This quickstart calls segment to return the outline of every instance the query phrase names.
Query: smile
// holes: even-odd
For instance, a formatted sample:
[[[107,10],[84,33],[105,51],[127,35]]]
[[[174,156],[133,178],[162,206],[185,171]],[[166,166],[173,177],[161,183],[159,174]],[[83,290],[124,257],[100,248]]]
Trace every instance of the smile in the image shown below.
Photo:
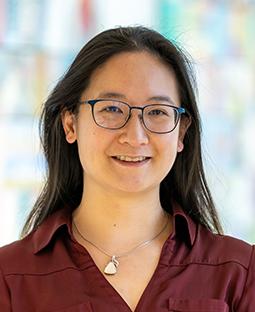
[[[119,155],[117,156],[113,156],[112,159],[113,159],[115,163],[122,166],[131,168],[132,167],[141,167],[148,163],[151,159],[151,157],[141,156],[131,157],[129,156]]]
[[[148,158],[150,157],[142,156],[131,157],[129,156],[120,155],[113,157],[115,158],[122,161],[131,162],[139,162],[143,161]]]

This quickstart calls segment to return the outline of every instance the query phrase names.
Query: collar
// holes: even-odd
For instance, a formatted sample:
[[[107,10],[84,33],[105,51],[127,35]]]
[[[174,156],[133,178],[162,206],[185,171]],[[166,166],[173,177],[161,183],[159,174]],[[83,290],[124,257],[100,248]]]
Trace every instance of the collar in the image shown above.
[[[34,254],[36,254],[49,245],[57,231],[61,228],[66,227],[68,232],[69,232],[70,237],[72,235],[71,230],[71,218],[72,214],[71,210],[66,208],[67,209],[61,209],[55,212],[46,219],[43,222],[35,231],[35,232],[30,233],[32,234],[33,248]]]
[[[72,211],[69,209],[62,209],[55,212],[46,219],[38,228],[38,229],[31,233],[32,237],[34,254],[36,254],[49,245],[57,231],[61,228],[65,227],[71,238],[72,236],[71,223],[71,219]],[[177,203],[174,202],[172,212],[173,210],[173,234],[172,232],[171,237],[177,236],[186,241],[187,241],[192,247],[195,241],[197,229],[197,225],[182,209]]]
[[[183,240],[187,241],[191,246],[193,246],[195,242],[197,231],[197,225],[187,213],[183,211],[181,207],[178,203],[174,202],[172,205],[173,219],[173,230],[172,237],[176,237],[175,236],[179,237]]]

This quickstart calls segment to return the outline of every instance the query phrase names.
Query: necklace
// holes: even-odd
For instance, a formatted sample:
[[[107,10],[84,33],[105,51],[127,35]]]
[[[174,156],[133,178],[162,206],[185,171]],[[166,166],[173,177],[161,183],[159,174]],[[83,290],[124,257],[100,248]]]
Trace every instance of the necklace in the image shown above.
[[[119,265],[119,261],[116,259],[126,256],[140,248],[147,246],[149,244],[159,236],[161,235],[168,225],[169,219],[167,216],[167,221],[164,225],[160,232],[150,239],[139,244],[128,251],[117,255],[112,255],[106,251],[89,240],[85,238],[79,230],[74,221],[74,219],[72,223],[78,235],[85,241],[93,246],[97,249],[102,253],[109,257],[110,257],[110,261],[107,264],[104,269],[104,273],[108,275],[114,275],[117,273],[117,269]]]

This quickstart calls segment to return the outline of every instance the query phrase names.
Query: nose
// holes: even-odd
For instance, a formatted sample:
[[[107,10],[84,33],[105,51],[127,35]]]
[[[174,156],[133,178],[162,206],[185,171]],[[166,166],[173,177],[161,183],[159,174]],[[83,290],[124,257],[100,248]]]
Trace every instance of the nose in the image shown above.
[[[148,133],[147,129],[145,128],[142,120],[142,116],[140,111],[132,111],[131,115],[127,123],[124,127],[120,129],[121,133],[119,137],[119,142],[122,144],[127,143],[132,146],[135,147],[139,147],[137,146],[148,144],[149,140]]]

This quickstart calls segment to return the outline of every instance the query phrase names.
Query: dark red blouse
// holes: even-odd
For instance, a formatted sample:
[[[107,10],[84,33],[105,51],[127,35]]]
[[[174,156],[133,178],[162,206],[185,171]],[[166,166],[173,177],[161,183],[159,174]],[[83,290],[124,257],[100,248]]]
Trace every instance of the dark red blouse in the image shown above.
[[[0,248],[0,312],[48,312],[81,312],[91,311],[130,312],[130,308],[104,277],[95,264],[86,249],[77,243],[72,235],[71,226],[71,214],[62,209],[51,216],[34,232],[23,239],[10,245]],[[255,264],[254,247],[244,242],[230,237],[213,234],[200,225],[195,224],[179,207],[175,207],[173,214],[173,232],[164,244],[158,265],[137,306],[136,312],[163,312],[167,311],[218,312],[236,311],[241,312],[255,312]]]

